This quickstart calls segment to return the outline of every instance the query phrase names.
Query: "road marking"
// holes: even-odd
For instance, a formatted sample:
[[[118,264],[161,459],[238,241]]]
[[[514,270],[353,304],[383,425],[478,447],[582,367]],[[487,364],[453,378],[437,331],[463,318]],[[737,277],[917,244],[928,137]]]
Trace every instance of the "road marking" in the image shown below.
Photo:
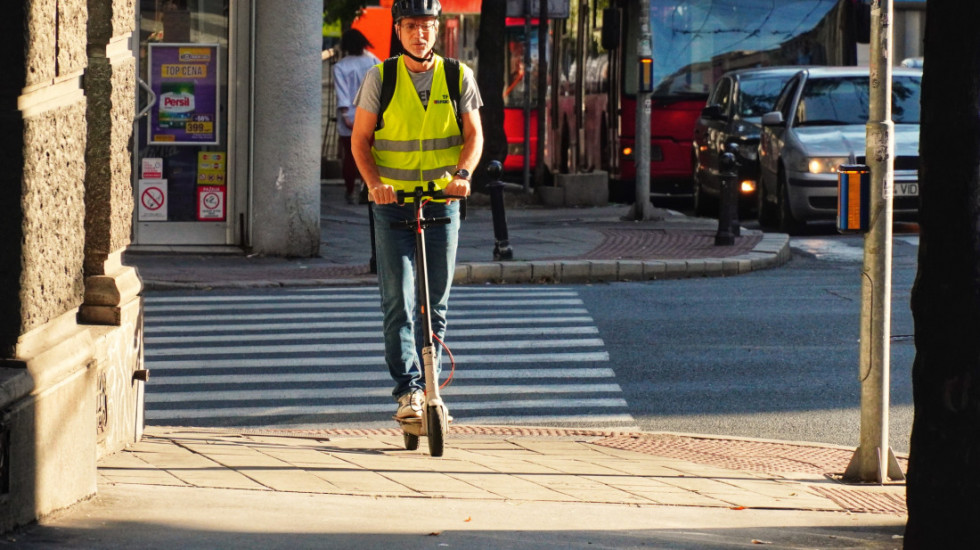
[[[376,353],[368,356],[334,357],[302,357],[250,359],[213,359],[207,358],[184,360],[175,360],[157,359],[152,361],[153,366],[160,369],[231,369],[255,367],[271,368],[302,367],[318,368],[352,366],[375,366],[384,369],[384,358]],[[596,352],[539,354],[541,353],[474,355],[454,354],[458,364],[546,363],[563,362],[582,362],[609,361],[609,356],[606,351]]]
[[[216,375],[153,375],[148,383],[154,390],[168,386],[198,386],[204,384],[212,384],[227,385],[223,376],[232,376],[235,384],[260,383],[264,384],[279,383],[369,382],[390,380],[390,375],[384,371],[378,370],[367,372],[322,372]],[[522,379],[571,379],[614,378],[616,373],[610,368],[541,368],[537,369],[468,369],[455,371],[454,380],[478,380],[482,379],[497,380]]]
[[[270,407],[257,406],[224,408],[214,407],[203,409],[158,409],[154,411],[154,417],[159,420],[168,419],[184,419],[217,417],[260,417],[362,413],[392,413],[392,406],[390,402],[372,404],[289,405]],[[587,408],[625,408],[627,404],[624,399],[616,398],[568,399],[511,400],[476,402],[453,402],[449,412],[475,410],[497,410],[530,408],[539,409],[543,408],[564,409]]]
[[[268,310],[288,309],[292,311],[306,309],[321,309],[325,307],[336,309],[360,309],[379,306],[362,300],[330,302],[309,300],[299,303],[257,303],[247,307],[237,303],[195,304],[168,305],[164,306],[149,305],[145,308],[147,312],[157,313],[168,312],[181,313],[186,312],[205,311],[212,312],[229,311],[238,317],[250,307],[255,309]],[[584,303],[579,299],[533,300],[520,300],[520,306],[538,306],[549,305],[580,306]],[[485,306],[500,307],[507,307],[498,300],[473,300],[461,299],[452,301],[450,305],[454,308]]]
[[[226,323],[210,325],[195,325],[191,327],[184,325],[161,325],[152,322],[148,322],[154,334],[169,333],[190,333],[197,334],[218,333],[267,332],[272,327],[267,323]],[[274,328],[278,331],[327,329],[333,329],[337,330],[359,328],[371,328],[375,330],[374,334],[377,335],[381,315],[376,319],[361,321],[337,321],[294,323],[275,323]],[[493,318],[493,325],[518,324],[524,325],[564,323],[593,323],[593,319],[589,316],[557,316],[546,318],[523,317],[503,318]],[[454,311],[452,322],[452,327],[468,326],[484,326],[488,321],[484,318],[457,318]]]
[[[146,365],[154,374],[146,386],[147,423],[192,422],[196,425],[275,426],[392,424],[391,380],[384,363],[380,300],[375,288],[297,289],[206,294],[193,292],[148,294],[145,323]],[[485,421],[539,425],[550,422],[623,427],[635,426],[613,368],[596,366],[611,360],[597,326],[576,290],[559,287],[464,287],[453,290],[448,343],[460,367],[454,373],[455,384],[446,390],[452,411],[495,414],[473,417]],[[449,374],[448,354],[443,355],[443,380]]]
[[[151,304],[146,305],[156,307],[160,304],[244,303],[261,303],[269,301],[269,297],[264,295],[212,295],[197,297],[180,295],[182,296],[155,296]],[[317,299],[325,301],[335,300],[349,300],[353,297],[359,297],[365,299],[377,299],[377,290],[372,288],[347,292],[340,292],[333,290],[321,293],[287,294],[275,296],[275,302],[286,302],[293,301],[308,302],[312,299]],[[453,296],[463,296],[467,298],[483,298],[506,299],[529,297],[539,298],[543,296],[560,297],[578,297],[574,291],[554,291],[536,292],[532,291],[510,292],[503,296],[498,292],[467,292],[458,287],[453,290]]]
[[[375,351],[384,351],[384,343],[375,341],[335,344],[271,345],[248,345],[241,351],[230,350],[226,347],[213,346],[205,347],[187,347],[147,348],[143,354],[147,357],[201,356],[233,354],[251,354],[333,353]],[[603,341],[599,338],[589,338],[585,339],[539,340],[508,340],[505,344],[495,341],[455,341],[450,347],[452,351],[498,349],[534,349],[552,347],[570,348],[575,347],[602,347]],[[378,340],[378,335],[374,334],[374,339]]]
[[[213,390],[169,392],[157,388],[146,396],[146,402],[151,403],[206,402],[222,401],[263,400],[331,399],[350,398],[353,388],[322,388],[239,390]],[[515,395],[539,393],[544,394],[560,393],[564,394],[583,393],[595,394],[606,393],[623,393],[619,384],[549,384],[532,384],[528,385],[482,385],[453,387],[453,396],[489,395],[496,394]],[[356,388],[357,397],[391,397],[390,389],[379,387],[372,388]]]
[[[240,311],[217,315],[157,315],[151,311],[147,311],[147,324],[151,326],[162,323],[180,323],[184,322],[213,323],[219,323],[231,320],[239,320],[246,316],[250,320],[276,321],[281,320],[316,319],[334,319],[365,318],[382,319],[379,305],[377,310],[371,311],[331,311],[319,312],[265,313],[244,313]],[[538,309],[520,310],[524,315],[580,315],[589,314],[585,308],[562,308],[557,310],[545,309]],[[493,312],[458,311],[454,310],[452,314],[454,323],[457,317],[477,316],[487,319],[495,318]],[[496,313],[506,315],[514,314],[511,310]]]
[[[155,346],[165,344],[186,344],[204,342],[221,344],[236,343],[248,344],[252,342],[271,341],[281,342],[288,341],[310,341],[340,339],[364,339],[373,340],[378,338],[377,323],[373,323],[374,330],[357,332],[307,332],[288,334],[257,334],[253,335],[239,334],[190,336],[150,337],[143,338],[146,346]],[[598,334],[598,328],[593,326],[580,326],[558,327],[548,326],[546,327],[501,327],[481,329],[455,329],[450,332],[451,338],[507,336],[541,336]],[[354,328],[349,326],[340,328]]]

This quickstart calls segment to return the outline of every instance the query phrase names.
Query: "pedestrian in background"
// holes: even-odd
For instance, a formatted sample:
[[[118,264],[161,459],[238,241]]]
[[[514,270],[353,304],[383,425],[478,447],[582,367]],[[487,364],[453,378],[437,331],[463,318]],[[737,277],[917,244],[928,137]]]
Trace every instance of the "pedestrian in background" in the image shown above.
[[[365,49],[372,46],[361,32],[355,29],[351,29],[342,34],[340,45],[344,57],[333,66],[334,85],[336,92],[338,129],[342,158],[342,170],[346,191],[346,197],[349,204],[356,204],[358,191],[355,187],[355,180],[362,179],[351,151],[351,135],[354,124],[355,114],[354,98],[368,70],[381,61]]]
[[[446,60],[432,52],[437,37],[441,7],[439,0],[395,0],[391,9],[396,33],[405,53],[397,58],[392,75],[381,64],[369,71],[355,100],[357,110],[351,146],[374,206],[376,256],[382,303],[385,359],[395,386],[392,393],[398,402],[397,419],[421,418],[424,386],[421,370],[422,337],[418,332],[415,272],[415,235],[403,229],[392,228],[393,222],[415,219],[414,205],[396,203],[396,191],[410,192],[431,182],[450,195],[466,197],[470,192],[470,176],[482,154],[483,136],[479,113],[482,102],[472,70],[460,63],[455,84],[447,79]],[[426,251],[432,332],[441,341],[445,334],[449,295],[454,272],[460,220],[460,202],[433,201],[426,205],[426,217],[448,217],[451,221],[446,225],[436,225],[426,229]],[[393,95],[384,113],[380,104],[383,80],[395,76]],[[460,91],[458,107],[452,104],[449,85]],[[441,346],[436,347],[435,365],[438,370]],[[461,118],[457,124],[456,108]]]

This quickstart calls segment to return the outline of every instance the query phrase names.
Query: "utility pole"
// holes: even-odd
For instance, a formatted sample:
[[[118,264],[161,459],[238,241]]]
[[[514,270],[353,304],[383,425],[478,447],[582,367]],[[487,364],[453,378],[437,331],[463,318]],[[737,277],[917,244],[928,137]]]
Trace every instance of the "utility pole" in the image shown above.
[[[873,0],[871,11],[869,114],[866,143],[866,160],[870,173],[870,225],[865,241],[861,294],[859,377],[861,381],[861,411],[860,442],[844,475],[845,480],[884,483],[887,479],[902,480],[904,476],[889,445],[889,397],[891,286],[893,194],[894,125],[891,119],[892,79],[892,0]]]
[[[534,172],[534,180],[538,186],[543,184],[545,175],[545,139],[547,112],[548,73],[549,67],[547,60],[547,51],[549,27],[548,1],[539,0],[538,47],[538,74],[537,97],[537,129],[536,160]]]
[[[523,133],[524,137],[523,150],[523,185],[525,194],[530,192],[530,126],[531,104],[531,76],[530,72],[532,60],[531,55],[531,32],[532,4],[531,0],[525,0],[523,13],[524,17],[524,24],[523,73],[522,77],[523,91]]]
[[[651,102],[653,78],[652,39],[648,14],[650,9],[649,0],[640,0],[640,34],[637,52],[638,62],[638,90],[636,96],[636,112],[634,153],[635,165],[635,197],[632,211],[628,217],[637,220],[646,220],[653,217],[653,208],[649,198],[650,192],[650,168]]]

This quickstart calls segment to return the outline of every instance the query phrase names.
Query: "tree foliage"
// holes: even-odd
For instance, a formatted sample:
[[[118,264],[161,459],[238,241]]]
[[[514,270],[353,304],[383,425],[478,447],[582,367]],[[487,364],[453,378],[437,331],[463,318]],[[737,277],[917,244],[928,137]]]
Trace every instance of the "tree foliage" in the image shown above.
[[[342,28],[347,29],[361,12],[367,4],[367,0],[326,0],[324,4],[324,10],[323,15],[324,19],[324,23],[332,23],[339,20]]]
[[[980,33],[976,33],[976,22],[980,20],[980,3],[951,0],[929,0],[926,9],[920,150],[920,243],[917,274],[912,293],[911,303],[915,329],[916,356],[912,367],[914,414],[907,481],[908,521],[905,538],[905,548],[980,548],[980,531],[974,523],[980,515],[980,317],[980,118]]]

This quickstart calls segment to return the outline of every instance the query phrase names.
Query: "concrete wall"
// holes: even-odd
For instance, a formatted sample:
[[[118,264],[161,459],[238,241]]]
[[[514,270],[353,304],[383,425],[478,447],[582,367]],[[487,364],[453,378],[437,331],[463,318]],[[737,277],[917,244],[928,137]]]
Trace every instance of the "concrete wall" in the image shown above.
[[[320,58],[322,5],[321,0],[294,0],[287,2],[272,0],[256,0],[255,69],[253,179],[253,251],[262,254],[302,257],[316,256],[319,251],[319,205],[321,94],[322,63]]]
[[[0,208],[4,238],[0,248],[0,402],[0,530],[6,530],[68,506],[96,492],[96,459],[140,438],[142,427],[142,318],[141,283],[134,269],[122,266],[118,258],[129,241],[132,200],[128,148],[134,112],[134,62],[127,41],[134,28],[134,0],[25,0],[12,3],[0,26],[0,42],[6,57],[0,60],[6,78],[0,85],[0,149],[4,163]]]

